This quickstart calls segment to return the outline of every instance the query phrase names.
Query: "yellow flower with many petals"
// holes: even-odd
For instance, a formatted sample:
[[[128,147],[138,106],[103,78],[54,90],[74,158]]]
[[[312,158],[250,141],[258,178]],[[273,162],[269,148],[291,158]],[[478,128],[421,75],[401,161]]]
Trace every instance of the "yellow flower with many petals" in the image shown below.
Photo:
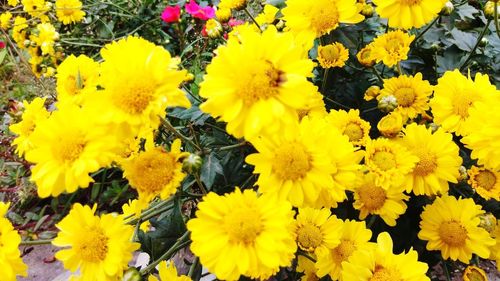
[[[318,61],[323,68],[343,67],[348,59],[349,55],[348,50],[340,43],[336,43],[338,42],[323,46],[318,46],[318,58],[317,56]]]
[[[37,44],[40,48],[42,55],[54,55],[55,53],[54,47],[55,41],[59,40],[59,33],[56,31],[54,26],[50,23],[41,23],[36,26],[38,33],[35,37],[34,35],[30,36],[31,41]]]
[[[122,217],[111,214],[106,214],[99,216],[95,216],[96,205],[92,208],[75,203],[68,215],[59,222],[56,226],[59,230],[57,237],[53,240],[52,244],[58,247],[66,247],[56,253],[55,257],[63,263],[64,267],[72,272],[75,279],[89,281],[117,280],[123,275],[123,271],[128,268],[128,263],[132,258],[132,252],[139,248],[139,244],[131,242],[134,231],[134,227],[130,225],[126,225]]]
[[[444,259],[460,260],[468,265],[473,253],[482,258],[488,258],[490,254],[490,247],[494,245],[495,241],[485,229],[479,227],[480,220],[479,215],[484,213],[480,205],[476,205],[472,199],[459,199],[449,196],[438,197],[431,205],[425,206],[421,216],[419,238],[428,241],[427,246],[427,250],[439,250]]]
[[[464,271],[462,277],[464,281],[488,281],[488,278],[484,270],[479,267],[473,265],[469,265]]]
[[[370,123],[366,121],[361,118],[359,110],[355,109],[352,109],[347,112],[343,110],[331,110],[326,118],[327,122],[337,128],[340,132],[348,137],[350,142],[355,146],[364,146],[369,139],[370,127]]]
[[[409,53],[411,43],[415,37],[415,35],[410,35],[400,30],[396,30],[394,31],[390,31],[375,38],[373,42],[369,44],[371,50],[370,54],[370,58],[375,60],[377,63],[382,61],[386,65],[390,67],[394,66],[399,62],[407,59],[408,51]]]
[[[0,202],[0,265],[2,269],[2,280],[9,281],[13,281],[17,280],[16,276],[27,276],[27,266],[20,257],[21,254],[19,249],[19,245],[21,241],[21,237],[8,219],[4,218],[11,203]]]
[[[135,218],[139,218],[140,215],[143,209],[144,209],[148,206],[145,204],[141,204],[143,203],[136,199],[132,200],[129,200],[129,202],[122,205],[122,212],[124,219],[127,218],[131,217]],[[150,223],[149,221],[141,222],[140,229],[146,232],[150,229]]]
[[[391,237],[386,231],[378,235],[377,240],[377,247],[373,247],[366,251],[359,251],[355,253],[349,258],[348,262],[343,264],[342,280],[347,281],[397,281],[431,281],[426,275],[428,264],[418,261],[418,254],[415,250],[411,249],[406,253],[402,253],[397,255],[393,253],[393,243]]]
[[[306,102],[305,107],[301,108],[297,110],[299,120],[302,120],[303,117],[308,116],[311,118],[322,118],[326,116],[327,112],[325,104],[323,100],[323,95],[316,91],[312,93],[305,93],[308,95],[308,99]]]
[[[59,21],[66,25],[82,21],[86,14],[82,9],[82,2],[79,0],[56,0],[55,3],[56,14]]]
[[[21,0],[21,4],[23,5],[23,11],[24,11],[34,18],[39,18],[43,22],[41,23],[45,22],[49,19],[48,18],[46,14],[50,9],[51,5],[51,3],[47,2],[44,0]]]
[[[363,16],[359,14],[361,7],[356,4],[356,0],[318,0],[314,1],[292,0],[285,0],[286,6],[282,11],[286,25],[293,33],[304,32],[313,33],[317,37],[324,35],[337,28],[340,23],[348,23],[352,24],[361,22],[364,18]]]
[[[245,8],[246,4],[247,4],[247,0],[221,0],[219,4],[220,7],[231,9],[238,10]]]
[[[263,9],[262,13],[258,15],[255,19],[259,25],[270,24],[271,24],[275,21],[276,15],[279,11],[279,8],[269,4],[266,4]]]
[[[495,239],[495,245],[491,246],[490,249],[490,255],[489,259],[494,260],[496,261],[497,269],[499,272],[500,270],[500,220],[497,220],[495,229],[490,234],[493,239]]]
[[[287,124],[295,122],[298,118],[296,110],[306,107],[309,95],[305,94],[316,92],[316,87],[306,79],[312,74],[313,62],[307,59],[307,50],[303,49],[293,35],[289,33],[278,33],[275,28],[271,27],[262,33],[248,29],[243,29],[237,37],[230,37],[226,46],[222,46],[217,49],[218,54],[207,68],[205,79],[200,85],[200,96],[208,99],[199,107],[204,111],[227,122],[227,131],[234,136],[251,139],[265,131],[276,132],[282,123]],[[277,51],[274,46],[278,45],[288,47]]]
[[[317,253],[321,248],[326,249],[331,249],[337,246],[340,242],[341,230],[342,222],[334,216],[332,216],[330,210],[326,208],[320,209],[315,209],[307,207],[303,208],[299,208],[296,220],[295,226],[296,240],[299,248],[306,252],[313,254]]]
[[[236,280],[242,275],[254,278],[266,279],[278,271],[279,266],[290,266],[297,247],[294,240],[293,227],[293,213],[291,205],[287,202],[264,195],[258,196],[256,192],[249,190],[241,191],[237,188],[235,192],[221,196],[210,192],[198,206],[195,218],[188,221],[187,227],[191,234],[191,249],[195,255],[199,257],[202,264],[219,279],[226,280]]]
[[[148,277],[148,281],[191,281],[192,279],[187,276],[183,275],[178,276],[177,270],[173,262],[168,263],[165,261],[163,261],[159,263],[158,268],[159,273],[159,278],[155,277],[156,276],[151,275]]]
[[[7,2],[10,6],[14,6],[18,5],[19,1],[20,0],[7,0]]]
[[[97,81],[99,74],[99,64],[92,59],[84,55],[76,57],[74,55],[70,55],[58,66],[56,75],[57,81],[57,96],[59,101],[64,101],[68,100],[77,104],[82,104],[82,103],[89,92],[93,92],[97,90]]]
[[[419,158],[412,172],[407,175],[405,182],[407,192],[413,191],[415,195],[429,195],[446,194],[448,190],[449,186],[448,182],[456,183],[459,176],[459,169],[462,163],[462,159],[459,154],[459,147],[454,143],[452,135],[439,128],[435,133],[429,128],[413,123],[404,128],[404,135],[400,143]]]
[[[50,113],[46,109],[44,104],[45,102],[45,98],[40,98],[38,97],[29,103],[23,100],[24,110],[21,121],[15,124],[12,124],[9,128],[12,132],[18,135],[11,144],[16,146],[16,152],[19,156],[23,156],[25,153],[33,148],[33,144],[31,140],[31,136],[37,125],[43,121],[43,120],[47,119]]]
[[[468,172],[469,178],[468,182],[480,196],[487,200],[492,199],[492,198],[500,202],[500,171],[490,169],[483,167],[472,166]]]
[[[378,122],[377,127],[377,128],[381,134],[383,136],[387,138],[393,138],[397,136],[401,131],[403,128],[404,123],[403,118],[399,112],[391,112],[391,113],[385,116]]]
[[[13,26],[12,29],[12,37],[17,44],[20,48],[24,48],[24,42],[26,38],[26,30],[25,30],[28,26],[26,18],[20,16],[16,16],[14,20]]]
[[[369,44],[359,51],[356,55],[357,59],[358,59],[359,63],[366,67],[372,67],[375,63],[375,59],[372,55],[372,46]]]
[[[408,29],[413,28],[411,27],[419,28],[428,23],[433,19],[438,16],[438,14],[444,6],[447,0],[440,0],[436,1],[430,0],[374,0],[374,4],[377,6],[376,10],[381,18],[387,18],[390,27]]]
[[[6,30],[7,30],[10,28],[11,24],[10,22],[13,16],[12,17],[12,13],[8,12],[5,12],[0,14],[0,28]]]

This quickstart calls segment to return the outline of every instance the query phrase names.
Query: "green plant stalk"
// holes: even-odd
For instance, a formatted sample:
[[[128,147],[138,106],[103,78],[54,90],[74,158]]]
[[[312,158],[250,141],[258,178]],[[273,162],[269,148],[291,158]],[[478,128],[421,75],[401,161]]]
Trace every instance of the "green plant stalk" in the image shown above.
[[[189,238],[190,231],[186,231],[176,242],[172,247],[168,250],[158,259],[154,261],[145,268],[140,271],[141,275],[146,275],[160,263],[161,261],[169,259],[174,253],[188,245],[190,243]]]
[[[136,218],[133,218],[132,220],[124,222],[127,224],[135,225],[138,221],[142,221],[143,222],[148,220],[155,216],[160,214],[174,207],[171,205],[161,204],[163,206],[152,209],[147,212],[145,212],[141,213],[140,217]],[[157,205],[159,205],[162,203],[167,203],[165,202],[171,203],[171,201],[164,201]]]
[[[497,1],[495,2],[494,3],[494,20],[496,32],[497,36],[500,38],[500,30],[498,10],[498,1]]]
[[[401,64],[399,61],[396,65],[397,65],[397,70],[399,74],[400,75],[398,76],[403,75]]]
[[[442,256],[441,255],[442,266],[443,264],[443,269],[445,273],[446,279],[447,281],[451,281],[451,279],[448,267],[445,260],[444,260]]]
[[[324,71],[322,82],[321,88],[320,91],[321,93],[326,94],[325,91],[324,93],[326,87],[328,78],[329,70],[331,68],[325,68]]]
[[[201,151],[202,151],[200,147],[197,145],[190,139],[182,134],[172,126],[172,124],[166,119],[161,116],[159,116],[161,122],[164,127],[175,135],[180,138],[187,143],[188,143],[192,146],[195,147],[196,150]]]
[[[298,255],[304,256],[306,258],[315,263],[316,261],[317,260],[312,257],[307,253],[301,250],[300,250],[296,253],[298,253]]]
[[[382,86],[384,83],[384,82],[383,78],[380,73],[379,73],[375,67],[376,66],[371,66],[373,67],[370,67],[373,73],[376,75],[378,79]]]
[[[51,244],[53,240],[54,239],[50,239],[46,240],[37,240],[25,241],[21,241],[20,244],[22,246],[39,245]]]
[[[172,201],[171,199],[163,201],[162,201],[152,206],[150,206],[141,212],[141,216],[152,212],[153,211],[166,205],[169,203],[173,202]],[[134,216],[134,214],[132,214],[127,216],[123,219],[127,220],[132,219]]]
[[[261,29],[261,27],[256,20],[251,14],[248,10],[247,7],[245,7],[244,12],[250,17],[253,22],[258,28],[260,31]]]
[[[413,40],[411,45],[415,44],[429,29],[439,20],[441,16],[437,16],[423,31],[416,36],[414,40]]]
[[[490,24],[492,20],[490,19],[489,19],[486,24],[484,28],[480,34],[475,45],[464,62],[460,68],[460,71],[462,71],[468,63],[472,57],[475,53],[482,39],[485,35],[488,30]]]
[[[198,266],[199,262],[199,258],[197,257],[196,256],[191,266],[190,267],[188,274],[188,276],[192,279],[193,279],[196,267]]]

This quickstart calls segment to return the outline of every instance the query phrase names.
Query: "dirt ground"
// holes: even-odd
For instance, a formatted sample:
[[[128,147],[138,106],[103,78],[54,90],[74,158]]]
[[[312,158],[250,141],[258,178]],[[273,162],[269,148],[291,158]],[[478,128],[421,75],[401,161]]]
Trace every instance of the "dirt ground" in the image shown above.
[[[20,249],[23,254],[24,252],[23,260],[28,266],[28,277],[17,278],[21,281],[65,281],[69,279],[69,274],[63,267],[62,263],[54,259],[54,255],[57,249],[51,245],[40,245],[38,246],[24,246]]]

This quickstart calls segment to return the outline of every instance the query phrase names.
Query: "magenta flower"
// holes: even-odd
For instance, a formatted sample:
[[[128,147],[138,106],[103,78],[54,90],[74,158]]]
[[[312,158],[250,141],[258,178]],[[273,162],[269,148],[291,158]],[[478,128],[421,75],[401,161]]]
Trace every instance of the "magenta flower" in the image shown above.
[[[181,10],[180,6],[176,6],[167,6],[164,10],[161,15],[161,19],[166,23],[178,22],[180,18],[180,14]]]
[[[2,49],[6,47],[6,46],[5,42],[1,41],[0,42],[0,49]]]
[[[185,9],[187,13],[188,13],[194,17],[203,20],[207,20],[215,17],[215,12],[214,8],[209,6],[203,7],[199,6],[194,0],[190,0],[188,4],[185,5]]]

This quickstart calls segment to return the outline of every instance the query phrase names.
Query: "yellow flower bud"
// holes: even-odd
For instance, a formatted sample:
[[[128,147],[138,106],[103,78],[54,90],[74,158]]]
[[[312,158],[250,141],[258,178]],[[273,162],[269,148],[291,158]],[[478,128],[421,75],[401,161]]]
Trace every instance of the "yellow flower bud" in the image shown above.
[[[496,1],[488,1],[484,6],[483,10],[485,15],[488,19],[492,19],[494,18],[495,2]],[[497,6],[497,14],[500,14],[500,6],[497,2],[496,8]]]
[[[219,7],[219,8],[215,13],[217,20],[222,23],[228,22],[232,15],[231,10],[231,9],[223,7]]]
[[[374,86],[370,86],[365,92],[364,98],[366,101],[370,101],[374,99],[380,94],[380,90],[381,90],[379,86],[373,85]]]
[[[392,138],[396,137],[403,127],[403,120],[402,115],[396,112],[392,112],[391,114],[387,115],[380,120],[377,126],[377,128],[379,131],[383,136],[388,138]]]
[[[205,26],[207,35],[211,38],[216,38],[220,36],[222,32],[223,31],[222,26],[217,20],[213,19],[208,19]]]
[[[362,9],[360,13],[366,17],[367,18],[369,18],[373,16],[374,10],[373,6],[369,4],[364,4]]]
[[[378,105],[378,107],[381,111],[386,112],[390,112],[397,108],[398,106],[397,98],[395,96],[391,95],[387,95],[380,98]]]
[[[447,1],[441,10],[440,13],[441,15],[445,15],[445,16],[449,15],[453,12],[454,8],[453,2],[452,4],[449,0],[448,3]]]
[[[375,64],[375,60],[371,55],[371,50],[372,52],[370,45],[367,45],[367,46],[360,50],[356,56],[358,60],[360,63],[361,64],[366,67],[370,67],[374,65]]]
[[[463,280],[466,281],[488,281],[486,274],[483,269],[479,268],[480,267],[469,265],[465,270],[463,274]]]

